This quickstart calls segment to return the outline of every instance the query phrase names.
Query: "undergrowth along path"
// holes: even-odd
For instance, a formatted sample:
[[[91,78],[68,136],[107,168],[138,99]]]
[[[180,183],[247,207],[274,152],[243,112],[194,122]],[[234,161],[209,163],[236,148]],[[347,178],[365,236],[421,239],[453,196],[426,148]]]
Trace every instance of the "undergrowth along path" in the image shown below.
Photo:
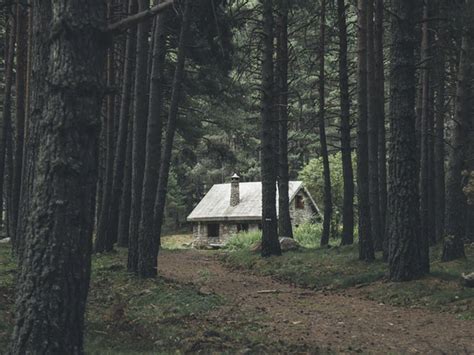
[[[333,291],[314,291],[294,286],[274,280],[269,277],[255,275],[245,271],[229,269],[221,263],[217,254],[204,251],[187,250],[183,251],[162,251],[159,260],[159,275],[180,283],[187,283],[195,285],[204,293],[215,293],[225,299],[225,305],[214,311],[210,316],[214,322],[220,322],[224,325],[233,324],[235,319],[250,318],[257,319],[262,336],[271,336],[276,342],[280,339],[298,348],[302,346],[307,349],[335,351],[340,352],[389,353],[474,354],[474,327],[472,321],[460,320],[450,314],[434,312],[424,309],[395,307],[360,298],[349,292],[344,295]]]

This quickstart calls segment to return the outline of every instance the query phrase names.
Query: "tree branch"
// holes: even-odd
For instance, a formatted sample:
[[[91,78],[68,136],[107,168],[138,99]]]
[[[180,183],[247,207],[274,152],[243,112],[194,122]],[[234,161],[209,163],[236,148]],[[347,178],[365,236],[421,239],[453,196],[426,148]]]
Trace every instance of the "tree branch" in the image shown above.
[[[136,25],[148,19],[152,18],[158,14],[164,11],[174,4],[174,0],[166,0],[155,6],[154,6],[149,9],[127,17],[108,26],[107,31],[110,34],[114,35],[126,30],[131,27]]]

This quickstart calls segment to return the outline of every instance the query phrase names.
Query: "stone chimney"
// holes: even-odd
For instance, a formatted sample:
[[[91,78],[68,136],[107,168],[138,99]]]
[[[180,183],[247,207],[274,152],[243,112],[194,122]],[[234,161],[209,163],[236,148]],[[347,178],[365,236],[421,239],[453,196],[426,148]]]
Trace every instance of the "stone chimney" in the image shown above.
[[[230,202],[230,206],[236,206],[239,204],[240,200],[239,184],[240,178],[237,174],[234,174],[231,178],[231,191]]]

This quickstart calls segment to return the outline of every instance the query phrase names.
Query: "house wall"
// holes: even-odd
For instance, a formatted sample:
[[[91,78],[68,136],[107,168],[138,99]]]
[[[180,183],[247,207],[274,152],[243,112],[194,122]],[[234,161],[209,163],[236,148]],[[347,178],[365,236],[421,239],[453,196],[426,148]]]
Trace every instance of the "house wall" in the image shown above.
[[[296,197],[291,201],[290,206],[290,216],[292,220],[293,229],[294,228],[302,224],[312,222],[315,216],[315,211],[313,210],[311,201],[308,195],[302,190],[297,194],[303,197],[304,208],[300,209],[296,207]]]
[[[259,230],[259,225],[254,221],[241,221],[237,222],[219,222],[219,238],[208,237],[208,229],[207,227],[208,223],[214,223],[212,222],[198,222],[193,225],[193,235],[195,239],[203,243],[225,243],[230,238],[238,233],[238,224],[244,224],[244,223],[249,225],[249,231]]]
[[[237,222],[198,222],[193,224],[193,235],[199,244],[218,243],[225,243],[233,236],[237,234],[238,228],[238,224],[242,224],[245,223],[249,225],[249,231],[259,230],[259,225],[257,221],[241,221]],[[302,190],[297,194],[302,196],[304,205],[304,208],[297,208],[296,203],[297,199],[295,197],[290,204],[290,216],[292,220],[292,224],[294,228],[302,224],[312,222],[317,214],[316,210],[312,207],[311,200],[304,190]],[[211,223],[219,223],[219,237],[208,237],[208,230],[207,225]]]

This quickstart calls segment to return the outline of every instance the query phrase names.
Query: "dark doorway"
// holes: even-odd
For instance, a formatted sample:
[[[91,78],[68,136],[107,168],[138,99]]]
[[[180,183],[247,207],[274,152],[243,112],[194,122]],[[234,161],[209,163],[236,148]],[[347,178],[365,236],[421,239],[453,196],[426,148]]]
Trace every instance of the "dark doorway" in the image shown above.
[[[249,224],[247,223],[239,223],[241,224],[237,224],[237,231],[240,232],[247,232],[249,229]]]
[[[208,237],[219,237],[219,224],[215,223],[212,223],[207,225]]]

